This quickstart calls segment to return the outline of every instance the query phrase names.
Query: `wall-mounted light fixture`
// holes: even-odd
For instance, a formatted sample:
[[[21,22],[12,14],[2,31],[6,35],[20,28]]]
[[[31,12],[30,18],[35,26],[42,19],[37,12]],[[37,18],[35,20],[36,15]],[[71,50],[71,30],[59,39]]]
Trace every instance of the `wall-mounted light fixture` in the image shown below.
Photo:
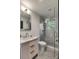
[[[23,6],[21,6],[21,10],[26,13],[30,15],[31,13],[31,11],[27,8]]]
[[[28,9],[25,9],[25,12],[30,15],[31,13],[32,12]]]

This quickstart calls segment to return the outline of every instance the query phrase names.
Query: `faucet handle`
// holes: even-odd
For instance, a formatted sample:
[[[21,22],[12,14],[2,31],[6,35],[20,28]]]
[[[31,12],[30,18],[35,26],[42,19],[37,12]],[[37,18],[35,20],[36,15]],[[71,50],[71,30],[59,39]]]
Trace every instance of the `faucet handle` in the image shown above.
[[[26,37],[29,37],[29,35],[30,34],[26,33]]]
[[[32,37],[32,35],[29,36]]]

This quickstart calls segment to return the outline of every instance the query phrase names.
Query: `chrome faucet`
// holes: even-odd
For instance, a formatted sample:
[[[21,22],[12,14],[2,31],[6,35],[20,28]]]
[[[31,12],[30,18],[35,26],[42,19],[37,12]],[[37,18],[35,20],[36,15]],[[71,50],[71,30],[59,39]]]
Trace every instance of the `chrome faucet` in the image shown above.
[[[29,37],[29,33],[26,33],[25,36],[28,37]]]

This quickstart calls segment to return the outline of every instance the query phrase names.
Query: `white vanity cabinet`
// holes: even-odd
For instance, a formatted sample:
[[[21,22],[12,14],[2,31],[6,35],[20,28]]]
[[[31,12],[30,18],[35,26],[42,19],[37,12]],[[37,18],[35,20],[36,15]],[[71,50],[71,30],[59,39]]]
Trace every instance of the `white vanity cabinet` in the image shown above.
[[[21,54],[21,59],[36,59],[37,57],[36,55],[38,55],[38,38],[32,38],[32,39],[28,39],[28,40],[23,39],[26,41],[23,41],[21,40],[21,53],[20,53]],[[36,56],[36,57],[35,56]],[[35,57],[35,58],[34,58]]]

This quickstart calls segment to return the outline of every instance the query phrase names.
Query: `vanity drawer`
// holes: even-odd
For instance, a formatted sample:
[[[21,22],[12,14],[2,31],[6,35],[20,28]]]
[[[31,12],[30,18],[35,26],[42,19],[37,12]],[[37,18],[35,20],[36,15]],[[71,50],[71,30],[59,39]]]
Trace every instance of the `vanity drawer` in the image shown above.
[[[38,45],[37,41],[31,41],[29,44],[29,50],[30,52],[34,50],[37,51],[38,49]]]
[[[30,51],[30,57],[33,58],[37,53],[38,55],[38,53],[37,49],[33,49],[35,50]]]
[[[29,47],[33,47],[31,46],[38,44],[38,40],[34,40],[29,42]]]
[[[29,49],[30,55],[31,57],[35,56],[38,52],[38,41],[37,40],[29,42]]]

